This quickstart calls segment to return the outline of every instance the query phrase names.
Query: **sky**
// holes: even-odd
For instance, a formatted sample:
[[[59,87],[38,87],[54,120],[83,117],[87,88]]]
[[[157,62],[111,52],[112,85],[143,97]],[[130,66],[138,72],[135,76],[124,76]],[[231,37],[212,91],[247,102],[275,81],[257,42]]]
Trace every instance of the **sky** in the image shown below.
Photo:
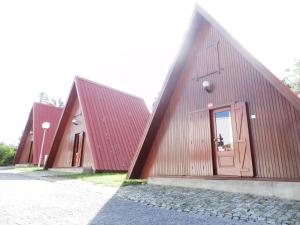
[[[0,136],[0,140],[8,144],[17,144],[24,128],[33,102],[38,100],[39,92],[46,92],[51,97],[61,98],[66,101],[75,75],[89,79],[144,98],[149,108],[161,89],[169,69],[177,54],[189,25],[194,7],[196,2],[212,16],[244,46],[244,47],[281,79],[284,75],[284,70],[292,66],[295,59],[300,59],[300,42],[299,15],[300,2],[296,0],[242,0],[200,0],[196,1],[186,0],[153,0],[149,1],[141,0],[109,0],[104,1],[54,0],[50,1],[34,0],[0,0]]]

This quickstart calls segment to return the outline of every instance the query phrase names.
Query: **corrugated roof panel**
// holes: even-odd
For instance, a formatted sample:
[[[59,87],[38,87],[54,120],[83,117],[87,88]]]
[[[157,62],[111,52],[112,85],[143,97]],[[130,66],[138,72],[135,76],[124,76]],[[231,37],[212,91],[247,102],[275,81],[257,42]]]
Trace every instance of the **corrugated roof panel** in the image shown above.
[[[141,137],[145,128],[149,115],[149,113],[144,101],[140,98],[96,83],[82,78],[76,77],[75,80],[79,98],[82,108],[86,124],[87,130],[91,144],[92,154],[94,158],[95,165],[95,169],[101,171],[106,171],[110,170],[119,171],[127,171],[129,167],[131,160],[134,155]]]

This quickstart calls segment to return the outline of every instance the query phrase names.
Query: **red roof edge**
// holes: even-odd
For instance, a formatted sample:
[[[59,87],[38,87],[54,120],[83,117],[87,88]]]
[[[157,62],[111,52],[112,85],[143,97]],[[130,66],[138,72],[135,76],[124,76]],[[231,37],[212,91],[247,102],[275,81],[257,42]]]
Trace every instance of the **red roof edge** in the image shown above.
[[[30,131],[30,127],[32,126],[33,118],[33,107],[31,107],[31,108],[26,125],[21,138],[20,142],[18,146],[17,151],[12,164],[14,165],[18,163],[19,162],[22,151],[24,148],[25,142],[28,135]]]

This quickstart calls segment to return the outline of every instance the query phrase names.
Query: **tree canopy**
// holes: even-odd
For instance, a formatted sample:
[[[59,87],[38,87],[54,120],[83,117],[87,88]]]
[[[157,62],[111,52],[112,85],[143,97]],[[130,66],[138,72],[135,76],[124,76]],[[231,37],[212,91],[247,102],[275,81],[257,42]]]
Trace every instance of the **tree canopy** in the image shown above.
[[[285,70],[285,71],[287,75],[284,77],[283,82],[289,87],[299,96],[300,96],[300,60],[295,60],[295,62],[292,68],[290,69]]]
[[[12,164],[16,151],[16,149],[15,148],[4,144],[5,143],[0,143],[0,166],[7,166]]]
[[[64,103],[61,98],[57,99],[54,97],[51,98],[51,100],[46,92],[41,92],[39,95],[39,102],[42,103],[51,105],[62,108],[64,107]]]

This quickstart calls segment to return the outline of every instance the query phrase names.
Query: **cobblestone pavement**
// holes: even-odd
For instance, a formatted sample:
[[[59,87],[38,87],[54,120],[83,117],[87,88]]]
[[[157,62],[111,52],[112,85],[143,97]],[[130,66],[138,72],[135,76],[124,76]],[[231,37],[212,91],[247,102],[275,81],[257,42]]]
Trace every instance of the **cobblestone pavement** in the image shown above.
[[[135,202],[122,199],[118,197],[113,197],[97,215],[94,219],[89,225],[255,225],[262,224],[255,222],[245,222],[238,220],[233,220],[225,218],[213,217],[199,214],[183,212],[178,212],[174,210],[170,210],[164,209],[157,207],[152,207],[145,204]]]
[[[300,201],[293,201],[274,198],[251,195],[199,189],[167,187],[152,185],[142,185],[138,186],[130,186],[122,188],[117,194],[121,198],[132,201],[167,209],[176,210],[182,212],[189,212],[217,217],[222,217],[229,218],[234,220],[251,221],[270,224],[300,224]]]

